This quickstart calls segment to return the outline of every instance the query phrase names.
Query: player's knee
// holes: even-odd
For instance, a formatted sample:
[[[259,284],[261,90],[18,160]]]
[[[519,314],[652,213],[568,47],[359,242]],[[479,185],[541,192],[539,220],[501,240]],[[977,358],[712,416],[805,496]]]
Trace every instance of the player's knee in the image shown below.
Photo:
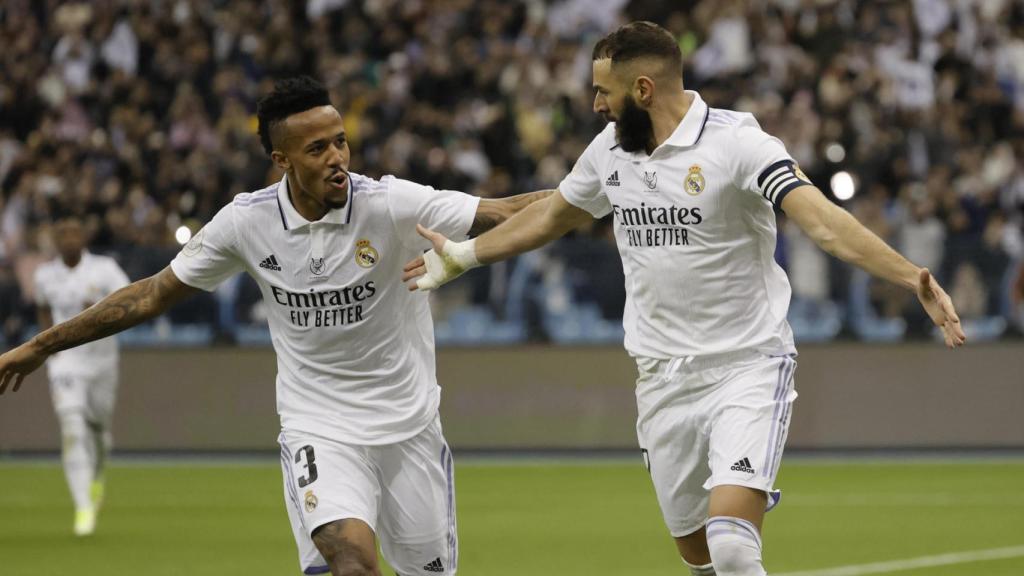
[[[703,527],[693,533],[675,538],[677,548],[684,562],[689,566],[701,566],[709,564],[711,560],[706,539],[705,530]]]
[[[332,550],[327,551],[327,554],[323,554],[330,568],[332,576],[380,576],[380,572],[375,561],[371,561],[362,554],[350,549],[346,551],[343,546]]]
[[[331,572],[332,576],[380,576],[380,571],[373,567],[360,563],[355,563],[343,560],[340,564],[330,563]]]
[[[66,437],[68,436],[85,437],[89,430],[89,426],[84,415],[80,412],[76,411],[69,411],[59,414],[59,421],[62,433]]]
[[[715,573],[719,576],[764,576],[766,573],[763,567],[761,555],[761,540],[756,528],[750,522],[737,518],[718,516],[710,519],[707,526],[707,541]]]
[[[335,521],[320,527],[313,533],[313,541],[321,555],[326,561],[331,570],[332,576],[380,576],[372,532],[365,535],[353,535],[345,530],[345,521]]]
[[[65,460],[66,459],[85,455],[80,453],[84,448],[88,435],[88,428],[84,416],[80,413],[74,412],[62,413],[59,418],[63,443],[62,446]]]

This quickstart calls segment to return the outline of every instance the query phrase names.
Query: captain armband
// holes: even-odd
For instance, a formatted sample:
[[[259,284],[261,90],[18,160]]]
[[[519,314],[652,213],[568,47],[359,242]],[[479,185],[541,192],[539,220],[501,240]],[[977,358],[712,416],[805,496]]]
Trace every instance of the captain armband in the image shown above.
[[[773,163],[761,172],[757,179],[757,189],[763,197],[776,206],[780,206],[785,195],[795,188],[806,185],[814,185],[793,160],[786,159]]]

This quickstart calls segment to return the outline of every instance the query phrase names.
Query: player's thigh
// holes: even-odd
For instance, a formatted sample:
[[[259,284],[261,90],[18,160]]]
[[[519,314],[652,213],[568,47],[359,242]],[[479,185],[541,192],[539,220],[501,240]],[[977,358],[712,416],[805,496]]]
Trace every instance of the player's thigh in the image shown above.
[[[118,386],[118,372],[114,371],[103,371],[89,377],[85,394],[86,398],[86,417],[90,424],[106,429],[110,428],[114,411]]]
[[[414,438],[383,448],[379,464],[384,481],[381,511],[378,534],[384,556],[398,574],[405,576],[455,574],[458,563],[458,544],[456,522],[454,467],[452,454],[444,439],[439,419],[435,421]]]
[[[760,358],[728,367],[723,370],[723,384],[717,393],[715,414],[711,424],[709,456],[712,474],[705,487],[712,491],[719,486],[735,486],[754,490],[718,491],[722,494],[734,494],[743,501],[742,495],[750,493],[750,498],[758,498],[761,491],[767,496],[768,509],[775,504],[779,495],[773,488],[788,432],[792,407],[797,395],[794,389],[795,360],[790,356]]]
[[[51,374],[49,378],[50,388],[54,409],[59,419],[71,413],[84,414],[88,411],[88,400],[87,396],[89,382],[87,378],[78,375],[68,374]]]
[[[706,391],[693,377],[682,374],[672,375],[672,382],[663,381],[651,382],[644,379],[662,377],[653,373],[661,370],[651,365],[649,374],[645,374],[642,367],[637,387],[638,413],[637,436],[666,525],[673,537],[681,537],[693,533],[702,527],[707,516],[708,494],[703,485],[711,474],[707,457],[708,453]]]
[[[312,435],[291,431],[283,431],[279,438],[285,502],[298,550],[301,567],[305,573],[325,573],[328,564],[313,539],[313,533],[319,528],[340,520],[354,519],[365,525],[372,535],[377,524],[380,499],[380,483],[371,462],[373,448],[348,445]],[[376,563],[375,550],[372,556]]]

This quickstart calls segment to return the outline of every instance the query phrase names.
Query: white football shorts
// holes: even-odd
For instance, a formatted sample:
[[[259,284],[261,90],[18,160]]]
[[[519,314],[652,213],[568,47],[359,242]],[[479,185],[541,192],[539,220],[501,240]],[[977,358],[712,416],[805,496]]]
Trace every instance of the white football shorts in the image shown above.
[[[298,548],[300,564],[304,574],[328,574],[330,569],[311,539],[315,528],[340,519],[358,519],[367,523],[375,532],[385,559],[400,576],[440,576],[456,574],[458,549],[455,512],[453,460],[438,417],[418,435],[399,443],[377,446],[352,445],[306,433],[284,430],[279,437],[286,504]]]
[[[768,496],[768,510],[777,504],[781,494],[773,488],[788,431],[792,405],[797,396],[793,386],[796,363],[793,355],[771,356],[749,352],[739,352],[720,356],[668,360],[637,358],[639,375],[636,390],[638,409],[638,439],[667,527],[674,538],[700,530],[707,520],[710,489],[720,485],[738,485],[765,491]]]
[[[55,411],[59,417],[77,412],[82,414],[87,422],[109,430],[112,421],[118,383],[118,374],[116,370],[87,374],[58,373],[49,375],[50,390]]]

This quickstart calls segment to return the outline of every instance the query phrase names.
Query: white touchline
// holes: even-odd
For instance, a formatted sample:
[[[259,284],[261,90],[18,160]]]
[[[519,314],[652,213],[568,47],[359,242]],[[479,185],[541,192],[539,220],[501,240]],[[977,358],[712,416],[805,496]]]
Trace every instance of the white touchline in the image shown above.
[[[811,570],[779,573],[773,573],[769,576],[858,576],[872,574],[881,574],[922,568],[960,564],[990,560],[1024,557],[1024,546],[1010,547],[951,553],[898,560]]]

